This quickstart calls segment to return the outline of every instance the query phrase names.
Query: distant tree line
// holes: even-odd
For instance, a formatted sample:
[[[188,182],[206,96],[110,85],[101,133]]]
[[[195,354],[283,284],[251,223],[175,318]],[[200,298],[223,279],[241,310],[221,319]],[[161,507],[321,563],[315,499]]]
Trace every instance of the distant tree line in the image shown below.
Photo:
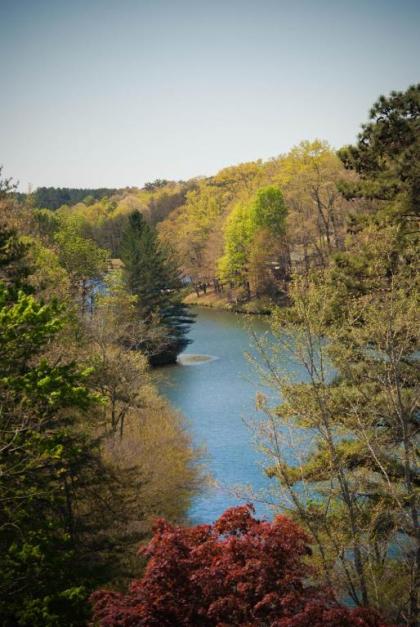
[[[31,195],[33,202],[36,207],[45,208],[55,210],[64,205],[73,205],[86,200],[88,205],[90,203],[112,195],[118,191],[116,188],[99,188],[95,189],[85,188],[71,188],[43,187],[39,187]]]

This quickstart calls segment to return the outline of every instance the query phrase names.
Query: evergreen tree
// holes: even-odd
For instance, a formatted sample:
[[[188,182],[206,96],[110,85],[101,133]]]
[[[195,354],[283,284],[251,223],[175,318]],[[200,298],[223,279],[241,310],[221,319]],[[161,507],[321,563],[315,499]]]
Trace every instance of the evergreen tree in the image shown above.
[[[363,125],[356,146],[347,146],[339,151],[339,156],[347,169],[356,171],[362,179],[354,184],[347,183],[341,187],[348,197],[374,198],[388,201],[403,200],[402,210],[416,214],[420,213],[420,83],[409,87],[405,92],[392,92],[389,97],[381,96],[370,111],[370,121]]]
[[[182,301],[183,286],[181,273],[173,256],[158,241],[155,230],[146,223],[141,213],[136,211],[130,214],[127,227],[124,232],[120,255],[124,265],[124,271],[127,285],[131,293],[137,297],[136,305],[140,318],[149,326],[158,325],[165,330],[165,347],[156,349],[152,342],[144,341],[137,346],[148,354],[151,363],[155,365],[174,362],[178,354],[190,343],[186,336],[194,317]]]

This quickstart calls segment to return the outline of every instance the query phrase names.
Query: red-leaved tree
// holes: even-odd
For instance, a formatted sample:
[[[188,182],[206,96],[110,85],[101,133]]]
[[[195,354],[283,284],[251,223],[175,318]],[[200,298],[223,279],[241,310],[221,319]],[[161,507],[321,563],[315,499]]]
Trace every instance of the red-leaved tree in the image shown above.
[[[238,626],[245,627],[385,627],[376,614],[368,609],[349,609],[339,605],[330,591],[307,584],[310,570],[304,559],[310,552],[305,534],[294,522],[283,516],[278,516],[273,523],[254,519],[251,505],[229,509],[212,525],[201,525],[189,528],[175,527],[162,520],[156,522],[153,539],[143,552],[150,558],[143,578],[132,583],[127,594],[103,590],[93,594],[91,598],[94,610],[94,623],[106,627],[175,627],[179,626],[222,627]]]

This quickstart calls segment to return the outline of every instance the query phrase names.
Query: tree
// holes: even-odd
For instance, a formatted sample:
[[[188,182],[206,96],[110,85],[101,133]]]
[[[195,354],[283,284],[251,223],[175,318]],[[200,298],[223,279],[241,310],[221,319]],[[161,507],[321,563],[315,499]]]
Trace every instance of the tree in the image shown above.
[[[26,255],[29,246],[19,238],[15,229],[11,227],[7,218],[10,213],[10,197],[16,189],[16,185],[13,183],[11,178],[6,179],[1,178],[3,167],[0,165],[0,210],[4,215],[0,222],[0,280],[10,288],[15,290],[20,288],[25,284],[25,280],[30,272],[28,261]]]
[[[154,191],[161,188],[166,186],[169,182],[168,180],[164,179],[156,179],[152,182],[146,182],[144,185],[144,189],[147,191]]]
[[[225,168],[218,172],[215,176],[207,181],[211,186],[221,188],[228,196],[230,201],[235,198],[238,200],[248,200],[257,189],[261,187],[263,174],[263,166],[261,160],[253,162],[247,162]]]
[[[282,495],[279,499],[311,535],[325,580],[341,588],[359,605],[374,604],[399,623],[415,624],[418,565],[418,542],[416,481],[416,422],[419,380],[415,354],[419,339],[416,295],[411,292],[413,274],[401,259],[388,279],[390,251],[395,250],[395,226],[387,231],[372,228],[362,236],[369,265],[364,266],[363,291],[356,290],[352,275],[333,265],[329,273],[306,280],[295,279],[290,291],[294,306],[287,312],[277,311],[274,316],[273,337],[268,346],[259,343],[267,367],[266,380],[281,395],[282,403],[274,409],[260,400],[260,407],[266,412],[267,422],[258,429],[270,462],[266,473],[278,481]],[[286,351],[305,369],[306,381],[297,384],[281,373]]]
[[[354,184],[345,184],[341,187],[348,197],[373,198],[388,201],[399,199],[403,201],[402,211],[419,214],[420,208],[420,83],[409,87],[405,92],[391,92],[389,97],[381,96],[373,106],[370,112],[370,121],[362,126],[362,130],[358,137],[357,146],[347,146],[339,151],[339,155],[347,169],[356,171],[361,176],[361,181]]]
[[[0,478],[0,547],[2,567],[0,574],[0,611],[3,625],[25,625],[38,626],[63,624],[76,625],[84,624],[86,617],[85,597],[94,581],[104,581],[102,569],[106,562],[103,546],[106,526],[115,522],[116,513],[110,511],[110,503],[116,504],[118,489],[100,458],[97,439],[81,426],[81,414],[88,411],[92,418],[99,398],[86,387],[89,372],[73,363],[49,362],[44,353],[66,321],[63,307],[56,302],[45,304],[18,288],[19,283],[0,283],[0,395],[1,399],[0,428],[1,469]],[[6,249],[13,249],[13,263],[17,256],[16,233],[2,234],[4,240],[7,235],[11,243]],[[107,491],[112,484],[113,499]]]
[[[30,266],[30,273],[27,279],[26,289],[32,289],[39,299],[43,299],[47,301],[57,298],[60,302],[70,304],[74,298],[74,291],[72,294],[71,278],[66,270],[60,263],[60,258],[57,252],[53,249],[42,244],[38,238],[30,237],[26,237],[25,242],[27,246],[27,256]]]
[[[55,234],[55,240],[58,246],[58,252],[60,261],[70,277],[71,285],[74,291],[80,298],[82,313],[86,309],[88,298],[94,285],[94,281],[100,279],[107,267],[108,252],[98,247],[94,242],[83,237],[78,233],[76,228],[72,224],[66,225]]]
[[[290,277],[290,254],[288,245],[285,238],[276,236],[266,229],[263,229],[258,232],[253,240],[249,253],[248,272],[251,291],[258,297],[263,296],[268,296],[274,299],[287,289],[287,282]]]
[[[180,271],[173,256],[159,244],[156,233],[145,221],[142,215],[138,212],[133,212],[129,217],[129,221],[123,237],[121,248],[121,258],[124,264],[124,273],[128,290],[137,297],[136,306],[139,318],[148,326],[157,323],[165,331],[166,339],[166,346],[163,350],[147,341],[140,343],[138,347],[148,354],[153,364],[174,362],[177,356],[188,344],[187,334],[189,327],[194,320],[192,315],[182,301],[182,295],[183,285]]]
[[[85,321],[86,341],[89,347],[87,359],[94,368],[90,381],[93,386],[108,402],[103,408],[106,432],[117,433],[123,438],[126,417],[130,414],[146,407],[147,403],[145,397],[150,396],[151,380],[146,356],[138,350],[132,350],[140,344],[149,343],[163,348],[166,344],[161,331],[155,324],[150,328],[139,318],[136,306],[137,298],[126,291],[120,271],[113,271],[108,274],[104,281],[105,291],[97,297],[93,314]]]
[[[223,223],[236,204],[248,202],[257,189],[261,186],[263,169],[261,161],[253,163],[245,163],[223,169],[213,177],[192,179],[189,183],[190,192],[186,194],[186,202],[159,225],[159,232],[162,239],[176,248],[183,269],[188,276],[198,283],[210,281],[218,275],[218,266],[217,262],[223,251]]]
[[[3,167],[1,164],[0,169],[0,200],[2,200],[12,193],[16,192],[17,184],[13,182],[13,177],[6,178],[2,178]]]
[[[287,211],[281,191],[276,186],[269,186],[258,190],[252,203],[250,211],[252,224],[252,230],[254,233],[264,229],[268,230],[271,234],[277,237],[284,235],[285,229],[285,222]]]
[[[260,265],[268,264],[273,258],[273,251],[271,246],[264,246],[277,240],[281,245],[281,239],[285,231],[285,220],[287,212],[281,191],[273,186],[267,186],[257,191],[250,203],[237,205],[230,214],[226,222],[225,231],[225,253],[219,263],[219,270],[223,277],[236,282],[245,286],[250,297],[250,261],[253,247],[257,242],[259,247],[263,246],[266,253],[263,260],[259,260]]]
[[[287,231],[289,246],[295,254],[303,256],[305,270],[314,265],[327,265],[332,252],[342,249],[344,241],[346,219],[351,209],[354,213],[356,207],[350,205],[337,189],[337,183],[346,177],[346,172],[339,158],[325,141],[316,140],[314,141],[304,141],[290,150],[288,154],[279,159],[277,170],[273,175],[274,179],[283,191],[288,211]],[[354,178],[348,174],[346,178]]]
[[[307,583],[310,570],[304,559],[310,552],[305,534],[295,523],[280,515],[273,523],[253,519],[251,506],[228,509],[214,525],[201,525],[190,528],[175,527],[160,519],[156,524],[152,541],[143,552],[150,559],[142,580],[133,582],[127,594],[100,590],[92,595],[95,619],[102,626],[155,625],[160,627],[231,625],[243,626],[268,625],[275,627],[316,627],[341,626],[377,627],[384,625],[374,613],[366,610],[350,610],[339,605],[329,591]]]
[[[0,223],[0,281],[7,285],[13,289],[18,289],[23,286],[30,272],[27,260],[25,256],[29,246],[21,240],[13,229],[8,228],[8,226]]]
[[[351,220],[345,250],[330,257],[327,268],[295,279],[290,291],[293,306],[286,312],[278,310],[274,317],[273,331],[277,346],[261,346],[269,382],[279,391],[283,403],[274,409],[262,400],[260,405],[267,414],[267,421],[261,429],[270,463],[267,474],[278,480],[282,493],[281,502],[288,502],[293,515],[311,535],[326,582],[337,582],[358,605],[374,604],[399,624],[416,625],[418,620],[418,592],[420,580],[420,539],[418,519],[418,409],[419,373],[418,274],[415,261],[419,254],[419,240],[405,211],[410,196],[404,175],[386,159],[370,165],[368,187],[360,186],[360,193],[380,195],[379,182],[382,190],[393,190],[389,200]],[[287,349],[305,369],[307,379],[299,384],[282,375],[279,347]],[[393,140],[386,134],[386,146],[374,145],[374,155],[385,155]],[[293,462],[285,453],[292,445],[294,450]],[[395,146],[399,145],[398,123],[395,128]]]
[[[224,208],[223,193],[218,189],[203,183],[199,186],[191,184],[190,189],[186,194],[184,204],[159,226],[159,234],[162,240],[176,246],[177,253],[181,262],[184,272],[196,282],[214,277],[214,265],[209,271],[205,262],[205,257],[208,239],[212,234],[218,219],[222,216]]]
[[[47,187],[39,187],[32,195],[32,199],[35,207],[40,208],[44,208],[54,210],[65,204],[75,204],[82,201],[87,197],[93,198],[95,200],[111,196],[118,190],[105,188],[95,189],[63,188]]]
[[[252,242],[253,236],[251,218],[249,208],[239,203],[230,214],[226,222],[225,229],[225,253],[219,262],[219,270],[223,278],[228,278],[232,281],[237,281],[241,283],[246,283],[247,278],[249,250]]]
[[[141,576],[146,561],[138,558],[139,544],[151,540],[152,524],[156,517],[165,517],[173,523],[185,523],[194,498],[201,488],[203,476],[200,467],[200,451],[192,445],[191,436],[183,417],[158,395],[151,385],[147,390],[143,379],[140,391],[141,403],[137,399],[125,412],[126,399],[121,399],[121,385],[116,408],[125,411],[122,437],[119,431],[111,432],[103,442],[102,457],[122,481],[121,488],[125,497],[127,516],[115,518],[112,533],[117,540],[113,568],[109,569],[108,585],[120,588],[127,585],[132,578]],[[108,404],[106,417],[108,425],[112,407]],[[122,365],[123,373],[127,371],[126,361]],[[133,398],[134,392],[129,390]]]

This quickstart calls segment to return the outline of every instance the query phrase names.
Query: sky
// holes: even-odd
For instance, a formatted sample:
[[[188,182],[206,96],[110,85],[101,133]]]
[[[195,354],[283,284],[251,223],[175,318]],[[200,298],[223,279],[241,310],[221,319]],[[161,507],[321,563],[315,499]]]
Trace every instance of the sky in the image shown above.
[[[420,2],[411,0],[65,0],[0,0],[0,160],[4,174],[19,181],[22,192],[38,186],[97,187],[140,186],[157,178],[176,180],[213,174],[227,165],[277,156],[305,139],[324,138],[335,148],[355,141],[360,125],[366,121],[370,107],[381,93],[404,89],[420,80]]]

